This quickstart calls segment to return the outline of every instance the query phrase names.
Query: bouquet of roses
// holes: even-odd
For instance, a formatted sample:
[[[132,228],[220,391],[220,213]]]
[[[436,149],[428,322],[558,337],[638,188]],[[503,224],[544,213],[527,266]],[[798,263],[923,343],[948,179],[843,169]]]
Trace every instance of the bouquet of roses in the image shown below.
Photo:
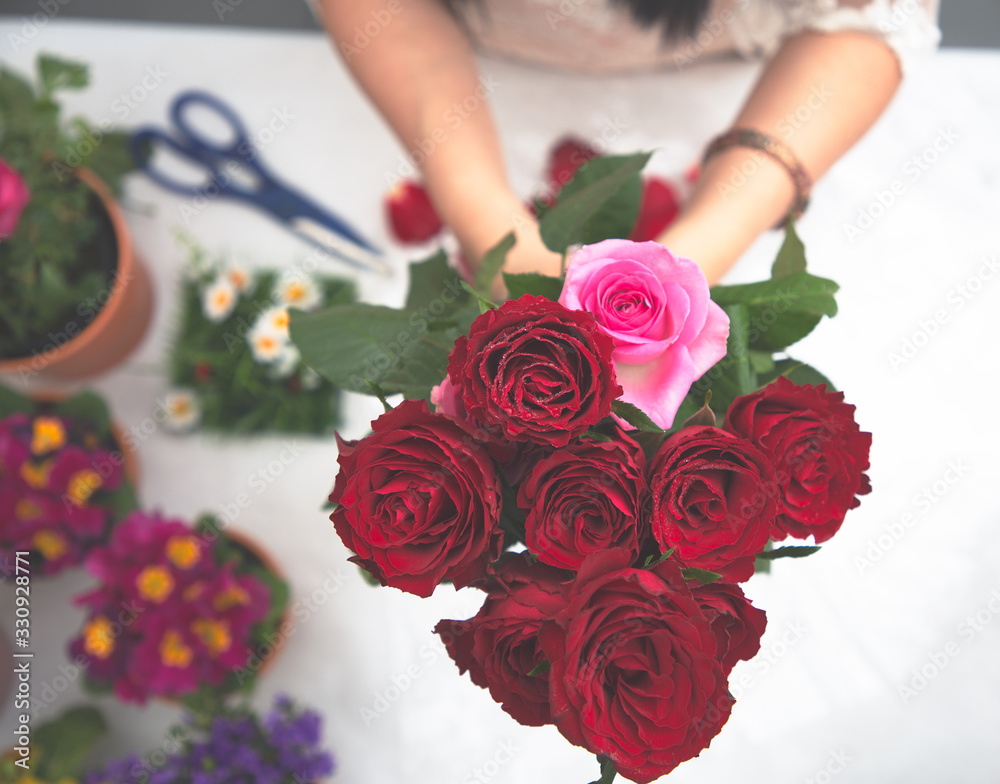
[[[655,243],[607,238],[628,235],[636,210],[623,209],[623,190],[634,194],[646,155],[596,159],[579,171],[541,221],[541,235],[551,249],[569,255],[565,279],[504,274],[511,300],[495,306],[485,294],[514,239],[510,236],[485,258],[474,287],[454,282],[442,256],[414,266],[410,294],[403,310],[354,305],[293,317],[291,333],[308,363],[339,385],[377,395],[386,408],[365,439],[340,443],[332,522],[356,562],[377,581],[426,598],[442,582],[481,588],[487,597],[475,618],[443,621],[436,628],[456,664],[522,725],[554,724],[568,740],[597,754],[605,782],[618,773],[636,782],[651,782],[707,747],[732,712],[727,678],[735,664],[757,653],[766,622],[764,612],[750,604],[739,585],[776,557],[809,555],[817,546],[772,547],[789,536],[822,542],[833,536],[868,485],[869,434],[860,431],[850,407],[815,370],[778,353],[809,332],[823,316],[835,314],[834,283],[805,272],[804,253],[791,225],[768,282],[710,289],[697,266]],[[390,410],[385,397],[393,392],[408,398]]]
[[[104,401],[93,393],[83,393],[63,402],[37,402],[0,387],[0,573],[13,574],[15,552],[27,551],[41,573],[49,576],[82,562],[87,553],[107,540],[113,524],[137,506],[123,453],[112,432],[110,416]]]
[[[348,303],[354,299],[353,283],[339,278],[314,274],[305,264],[280,272],[276,270],[250,270],[242,266],[209,258],[202,249],[187,241],[191,257],[182,291],[180,321],[168,363],[173,390],[164,399],[168,425],[179,432],[199,426],[222,433],[245,434],[267,431],[317,433],[328,432],[337,422],[340,391],[305,365],[288,336],[289,309],[312,311],[326,304]]]
[[[254,680],[248,662],[274,638],[287,604],[287,585],[258,555],[231,535],[222,533],[213,517],[204,517],[194,529],[183,522],[137,511],[117,526],[108,545],[91,553],[85,565],[100,582],[96,588],[75,598],[77,604],[88,608],[88,617],[79,635],[70,644],[70,657],[85,670],[87,685],[96,690],[112,690],[120,700],[142,704],[152,696],[184,700],[190,709],[211,713],[225,695],[250,688]]]

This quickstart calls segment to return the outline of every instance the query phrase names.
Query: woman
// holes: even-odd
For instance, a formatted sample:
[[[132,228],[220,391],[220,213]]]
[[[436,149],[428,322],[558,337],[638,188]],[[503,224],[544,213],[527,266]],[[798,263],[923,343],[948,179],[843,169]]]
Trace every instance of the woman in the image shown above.
[[[685,67],[703,58],[730,52],[771,58],[732,126],[711,143],[694,192],[679,218],[657,239],[677,254],[695,260],[714,284],[760,234],[806,206],[811,185],[866,132],[888,105],[911,58],[936,47],[939,37],[936,0],[584,0],[319,0],[326,27],[355,77],[409,149],[444,132],[448,108],[477,93],[478,77],[472,46],[550,65],[604,72],[661,67]],[[426,157],[421,168],[433,201],[473,262],[513,228],[518,240],[506,263],[507,271],[558,274],[560,259],[543,246],[535,223],[509,185],[489,107],[483,104]],[[787,117],[822,100],[822,112],[790,133]],[[379,29],[357,45],[356,32],[374,24]]]

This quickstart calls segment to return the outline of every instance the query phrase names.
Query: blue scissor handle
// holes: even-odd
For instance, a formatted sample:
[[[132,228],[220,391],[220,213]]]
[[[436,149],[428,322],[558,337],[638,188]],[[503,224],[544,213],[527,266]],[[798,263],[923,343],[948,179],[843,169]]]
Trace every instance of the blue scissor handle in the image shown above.
[[[225,158],[235,158],[254,165],[256,156],[245,127],[235,112],[226,104],[215,96],[203,91],[190,90],[182,93],[175,99],[171,107],[170,116],[175,126],[192,145],[205,153],[206,157]],[[185,112],[192,106],[203,106],[222,118],[229,127],[233,137],[231,144],[219,143],[205,135],[186,119]]]

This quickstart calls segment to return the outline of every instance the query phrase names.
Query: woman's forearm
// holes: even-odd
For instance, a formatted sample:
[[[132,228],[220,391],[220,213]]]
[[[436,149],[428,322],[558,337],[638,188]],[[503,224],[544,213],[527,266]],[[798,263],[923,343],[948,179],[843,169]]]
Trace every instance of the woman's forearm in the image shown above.
[[[885,109],[898,87],[901,76],[898,61],[888,46],[870,35],[849,32],[830,34],[809,32],[788,39],[765,70],[732,126],[755,129],[781,140],[792,150],[815,181],[869,129]],[[759,235],[786,217],[796,195],[791,178],[782,166],[759,151],[743,148],[732,148],[713,157],[703,168],[692,197],[677,221],[658,239],[675,252],[697,261],[713,284],[720,278]]]
[[[435,206],[466,248],[478,250],[482,244],[497,241],[510,227],[501,224],[511,198],[501,152],[489,106],[490,84],[482,82],[467,38],[439,0],[321,0],[324,23],[352,73],[420,167]],[[363,31],[374,22],[379,29],[373,35]]]

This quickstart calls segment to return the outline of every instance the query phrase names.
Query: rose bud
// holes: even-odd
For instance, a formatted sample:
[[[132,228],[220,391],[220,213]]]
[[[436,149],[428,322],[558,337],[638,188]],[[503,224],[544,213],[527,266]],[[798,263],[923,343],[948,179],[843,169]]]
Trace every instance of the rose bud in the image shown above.
[[[383,583],[426,598],[439,583],[448,578],[459,588],[485,578],[486,565],[500,557],[503,536],[499,526],[501,495],[500,479],[485,448],[477,442],[462,421],[429,411],[425,401],[407,400],[372,422],[373,433],[357,442],[342,442],[338,435],[340,468],[330,500],[338,506],[330,517],[340,538],[356,555],[350,559]]]
[[[726,427],[756,444],[774,464],[779,488],[779,509],[772,537],[781,541],[789,535],[803,539],[813,534],[817,543],[825,542],[839,530],[848,511],[861,503],[856,496],[871,492],[870,480],[864,472],[869,468],[870,433],[861,431],[854,418],[855,406],[844,403],[843,393],[827,391],[826,386],[797,385],[783,376],[764,389],[736,399],[727,412]]]
[[[752,577],[756,555],[762,551],[770,536],[777,508],[774,473],[768,458],[750,442],[716,427],[687,427],[669,437],[657,453],[650,470],[653,517],[653,534],[663,551],[676,547],[673,557],[683,566],[694,567],[718,573],[727,581],[740,582]]]
[[[567,136],[562,139],[553,146],[550,152],[546,175],[546,182],[550,189],[557,192],[570,181],[579,168],[592,159],[599,157],[599,153],[585,141],[575,137]]]
[[[386,212],[393,236],[401,243],[420,243],[428,240],[438,234],[443,226],[426,190],[418,183],[407,180],[399,180],[387,193],[384,202]]]

